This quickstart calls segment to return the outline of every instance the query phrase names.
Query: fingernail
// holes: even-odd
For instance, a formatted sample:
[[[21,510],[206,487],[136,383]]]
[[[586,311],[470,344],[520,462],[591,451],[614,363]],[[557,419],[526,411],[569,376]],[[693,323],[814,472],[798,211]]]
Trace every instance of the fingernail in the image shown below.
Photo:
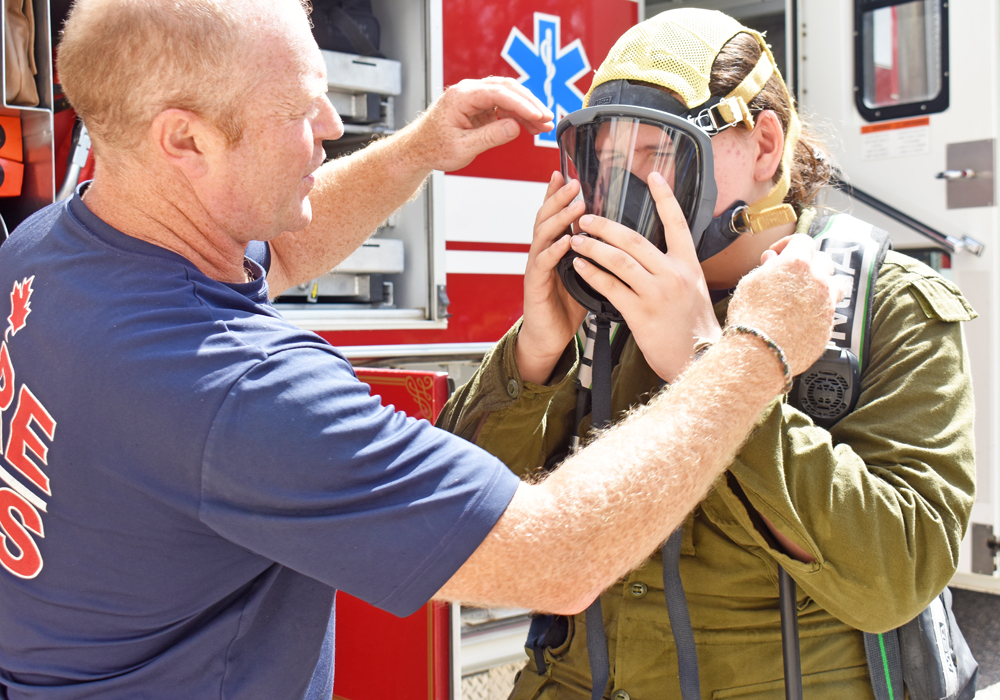
[[[559,173],[559,171],[553,171],[553,172],[550,178],[550,184],[552,184],[556,179]]]
[[[656,171],[653,171],[648,178],[652,181],[654,181],[658,184],[666,184],[666,181],[662,174]]]
[[[581,270],[585,268],[586,264],[584,260],[578,257],[579,258],[575,258],[573,264],[576,269]]]
[[[576,246],[582,245],[583,241],[583,237],[578,235],[574,235],[571,239],[571,245]]]
[[[580,222],[581,225],[585,226],[589,225],[593,223],[594,217],[588,214],[581,217]]]
[[[512,138],[518,135],[519,128],[515,122],[511,121],[507,121],[503,126],[503,131],[504,135],[508,138]]]

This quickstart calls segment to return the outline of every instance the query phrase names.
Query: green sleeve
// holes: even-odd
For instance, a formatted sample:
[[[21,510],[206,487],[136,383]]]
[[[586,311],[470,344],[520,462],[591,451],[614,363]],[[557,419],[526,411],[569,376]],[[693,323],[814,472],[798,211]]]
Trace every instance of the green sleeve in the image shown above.
[[[741,499],[730,490],[725,499],[752,536],[787,570],[806,594],[842,621],[864,631],[880,632],[899,626],[916,616],[949,582],[957,566],[960,544],[969,520],[975,492],[972,385],[960,321],[976,317],[955,286],[919,264],[892,253],[881,270],[875,298],[870,362],[862,377],[862,391],[856,409],[828,431],[813,425],[811,419],[788,404],[777,404],[765,416],[730,468],[750,505],[817,560],[812,565],[799,562],[774,549],[768,537],[755,527]]]
[[[546,464],[549,458],[565,450],[572,433],[576,399],[575,382],[578,365],[576,342],[571,342],[557,364],[551,381],[547,386],[521,380],[514,356],[515,341],[521,324],[520,320],[486,356],[482,364],[470,381],[456,391],[444,408],[437,421],[438,426],[473,442],[500,459],[513,471],[521,476],[534,473]]]

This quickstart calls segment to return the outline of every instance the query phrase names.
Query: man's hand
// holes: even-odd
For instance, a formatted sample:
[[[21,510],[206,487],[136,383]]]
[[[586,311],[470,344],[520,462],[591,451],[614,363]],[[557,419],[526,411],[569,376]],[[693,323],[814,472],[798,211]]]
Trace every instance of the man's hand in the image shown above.
[[[609,274],[579,258],[575,262],[577,271],[585,281],[611,301],[624,318],[651,368],[665,381],[672,382],[689,361],[697,339],[716,340],[721,332],[686,220],[670,188],[661,175],[655,172],[649,176],[648,184],[663,225],[668,252],[664,254],[645,238],[624,226],[596,216],[584,216],[580,221],[580,228],[595,237],[573,236],[572,249],[614,273]]]
[[[326,163],[316,173],[316,184],[311,194],[313,221],[304,231],[283,233],[271,241],[272,263],[268,277],[269,291],[272,298],[288,288],[330,270],[350,254],[395,211],[413,197],[432,170],[454,170],[467,166],[480,152],[513,140],[524,126],[531,134],[551,130],[553,115],[528,91],[513,79],[493,77],[478,81],[468,80],[451,87],[414,122],[390,137],[378,140],[358,152]]]
[[[832,276],[832,264],[827,256],[817,251],[812,239],[802,233],[780,240],[762,255],[762,265],[740,281],[729,307],[728,324],[745,324],[767,333],[784,351],[794,377],[809,368],[822,353],[830,338],[834,306],[843,297],[844,291]]]
[[[522,127],[532,134],[550,131],[554,128],[553,115],[533,94],[512,78],[489,77],[481,80],[464,80],[448,88],[409,129],[412,148],[411,155],[417,164],[430,170],[453,171],[465,167],[479,154],[491,148],[505,144],[517,137]]]
[[[581,189],[578,181],[566,183],[562,175],[556,171],[550,180],[543,204],[536,216],[534,231],[524,278],[524,316],[515,347],[515,357],[522,379],[544,385],[586,315],[586,310],[578,304],[566,290],[556,270],[557,263],[570,250],[569,237],[566,233],[570,225],[584,213],[584,203],[574,199]]]

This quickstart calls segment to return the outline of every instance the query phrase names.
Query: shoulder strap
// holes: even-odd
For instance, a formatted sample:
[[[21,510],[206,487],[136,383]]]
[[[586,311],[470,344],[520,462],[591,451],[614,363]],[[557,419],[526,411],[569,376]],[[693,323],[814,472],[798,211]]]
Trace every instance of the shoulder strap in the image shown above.
[[[808,231],[819,243],[820,249],[828,253],[833,263],[835,275],[848,280],[848,293],[835,310],[833,331],[826,350],[814,364],[797,378],[788,398],[789,402],[811,417],[816,424],[829,429],[853,410],[861,391],[861,375],[868,360],[870,345],[870,327],[876,278],[890,244],[887,233],[846,214],[819,216],[811,224]]]
[[[873,690],[876,700],[904,700],[904,688],[902,674],[902,663],[897,630],[893,629],[885,633],[878,634],[872,633],[863,633],[866,653]]]
[[[866,366],[870,344],[868,328],[870,324],[875,285],[879,270],[891,243],[887,232],[847,214],[833,214],[816,217],[807,232],[819,242],[821,250],[829,254],[834,264],[835,274],[851,281],[850,294],[839,304],[835,314],[834,328],[830,344],[853,353],[862,369]]]

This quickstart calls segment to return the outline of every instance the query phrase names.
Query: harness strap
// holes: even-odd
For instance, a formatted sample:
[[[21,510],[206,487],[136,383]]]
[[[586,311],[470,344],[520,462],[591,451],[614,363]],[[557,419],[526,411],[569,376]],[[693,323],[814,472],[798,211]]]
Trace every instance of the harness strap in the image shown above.
[[[610,675],[610,666],[608,650],[605,635],[601,602],[599,596],[586,610],[585,614],[587,634],[587,645],[592,683],[591,700],[601,700],[608,683]]]
[[[679,560],[682,541],[682,529],[678,528],[663,546],[663,574],[665,598],[677,649],[681,695],[684,700],[699,700],[701,696],[696,647],[687,604],[679,572]],[[592,410],[592,426],[596,429],[604,428],[611,423],[611,383],[614,360],[610,340],[610,321],[604,317],[597,317],[593,349],[591,396]],[[599,596],[586,610],[587,645],[592,683],[591,700],[601,700],[610,676],[610,665],[601,602]]]
[[[876,700],[904,700],[904,691],[902,673],[902,663],[897,630],[894,629],[882,634],[864,633],[864,641],[872,685]]]
[[[592,413],[592,428],[597,429],[603,429],[611,423],[611,377],[612,373],[610,339],[610,321],[605,317],[601,316],[596,319],[596,334],[594,347],[593,368]]]
[[[596,331],[593,356],[592,413],[592,425],[594,429],[602,429],[611,423],[611,387],[612,363],[610,343],[610,322],[607,317],[598,316],[596,320]],[[587,645],[592,679],[591,700],[601,700],[610,676],[610,663],[604,628],[602,608],[599,596],[586,610]]]
[[[687,603],[679,571],[679,561],[684,530],[679,526],[662,546],[664,595],[669,619],[677,653],[681,696],[683,700],[700,700],[701,694],[697,652]]]
[[[801,700],[803,696],[803,690],[798,625],[798,616],[796,596],[796,584],[787,572],[779,565],[779,601],[786,700]]]

